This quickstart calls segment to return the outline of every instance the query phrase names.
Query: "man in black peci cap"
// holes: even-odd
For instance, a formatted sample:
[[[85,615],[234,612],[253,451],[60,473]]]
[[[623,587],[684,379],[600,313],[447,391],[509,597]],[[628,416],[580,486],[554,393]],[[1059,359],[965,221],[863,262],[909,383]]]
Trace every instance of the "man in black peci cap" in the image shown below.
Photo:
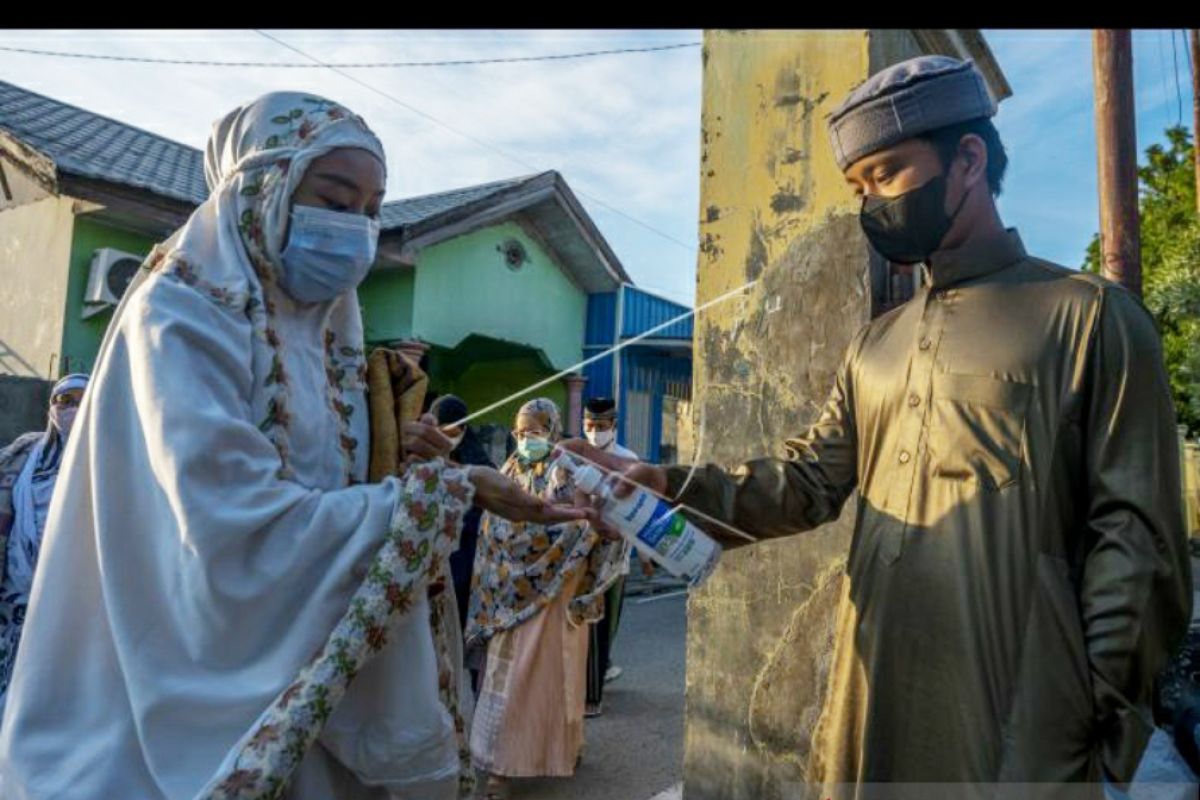
[[[592,625],[589,646],[585,716],[594,717],[602,714],[604,685],[619,678],[624,670],[611,662],[611,649],[617,633],[624,600],[625,578],[621,577],[605,594],[605,618]],[[603,451],[624,459],[635,461],[639,460],[637,454],[617,442],[618,414],[615,400],[611,398],[591,398],[584,406],[584,433],[589,443]]]

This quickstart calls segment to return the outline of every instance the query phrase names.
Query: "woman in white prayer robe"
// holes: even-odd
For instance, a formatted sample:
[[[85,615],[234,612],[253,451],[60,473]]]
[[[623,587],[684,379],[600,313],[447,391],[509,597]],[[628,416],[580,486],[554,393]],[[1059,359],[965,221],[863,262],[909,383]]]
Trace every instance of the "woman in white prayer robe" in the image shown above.
[[[386,174],[383,146],[361,119],[329,100],[298,93],[272,93],[233,111],[215,125],[204,159],[210,196],[172,237],[154,250],[113,317],[60,469],[0,733],[0,798],[110,799],[195,798],[222,767],[243,736],[329,638],[386,537],[400,537],[422,563],[449,554],[443,539],[410,523],[431,508],[455,520],[472,504],[519,520],[578,520],[582,511],[553,507],[524,493],[493,470],[451,468],[442,459],[452,445],[427,419],[404,428],[407,451],[427,460],[420,481],[404,476],[365,484],[369,439],[362,326],[355,289],[374,260]],[[453,798],[460,765],[452,717],[440,703],[428,605],[423,586],[409,612],[397,616],[376,656],[361,669],[288,785],[286,796],[296,798]]]

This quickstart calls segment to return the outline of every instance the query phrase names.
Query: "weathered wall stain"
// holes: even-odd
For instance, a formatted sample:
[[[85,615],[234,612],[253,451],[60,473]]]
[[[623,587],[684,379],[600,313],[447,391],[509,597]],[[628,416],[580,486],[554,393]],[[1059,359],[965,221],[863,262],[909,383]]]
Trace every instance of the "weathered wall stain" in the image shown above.
[[[783,163],[788,164],[793,164],[802,159],[807,157],[804,152],[798,149],[790,147],[785,148],[785,153]]]
[[[798,434],[813,418],[813,411],[825,398],[847,342],[864,318],[869,295],[866,279],[866,252],[857,218],[851,214],[831,217],[809,234],[798,237],[768,265],[765,241],[759,233],[752,233],[744,274],[747,279],[761,278],[746,295],[745,310],[730,326],[703,322],[697,333],[699,360],[704,364],[706,394],[701,401],[710,409],[705,424],[729,433],[722,441],[707,438],[706,458],[733,464],[758,449],[758,454],[782,454],[782,439]],[[719,402],[720,395],[735,395],[740,403],[766,392],[781,402],[770,403],[772,420],[768,427],[769,439],[745,440],[745,432],[756,427],[747,406],[713,414],[710,402]]]
[[[790,191],[777,191],[772,197],[770,205],[773,212],[777,214],[783,214],[791,212],[797,212],[803,209],[805,204],[805,199],[803,195]]]
[[[750,238],[745,264],[745,274],[747,281],[755,280],[760,277],[767,263],[767,251],[759,221],[756,216],[751,225]]]
[[[813,584],[800,587],[809,595],[795,610],[783,634],[756,678],[751,697],[748,725],[753,744],[768,757],[786,763],[798,772],[800,781],[807,779],[810,744],[823,707],[826,685],[832,668],[836,611],[840,600],[845,563],[835,558],[814,580]]]
[[[702,255],[711,260],[715,260],[720,258],[724,251],[717,243],[721,239],[719,235],[707,233],[703,236],[699,249]]]

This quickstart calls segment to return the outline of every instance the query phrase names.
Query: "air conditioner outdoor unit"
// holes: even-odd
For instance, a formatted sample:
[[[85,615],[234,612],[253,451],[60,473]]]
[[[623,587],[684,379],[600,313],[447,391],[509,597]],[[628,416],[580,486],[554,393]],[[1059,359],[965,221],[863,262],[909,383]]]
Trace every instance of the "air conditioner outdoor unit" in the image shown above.
[[[137,272],[143,260],[142,256],[110,248],[102,248],[95,251],[92,257],[82,316],[87,318],[109,307],[117,304]]]

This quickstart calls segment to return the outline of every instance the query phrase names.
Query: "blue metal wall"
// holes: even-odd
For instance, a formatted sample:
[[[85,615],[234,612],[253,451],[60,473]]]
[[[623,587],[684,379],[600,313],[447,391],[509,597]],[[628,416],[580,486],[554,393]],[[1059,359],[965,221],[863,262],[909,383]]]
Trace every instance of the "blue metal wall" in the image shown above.
[[[662,432],[663,396],[690,399],[692,363],[690,350],[666,349],[656,342],[692,340],[692,316],[687,316],[648,337],[586,365],[582,372],[588,379],[584,392],[585,399],[616,396],[622,414],[618,434],[618,442],[628,446],[629,432],[635,425],[649,430],[649,442],[638,455],[649,461],[659,461]],[[618,305],[616,292],[590,295],[585,332],[585,358],[604,353],[619,341],[626,341],[668,321],[687,314],[687,307],[627,285],[624,289],[621,337],[616,336]],[[630,391],[648,393],[650,400],[635,410],[630,407],[628,395]],[[619,358],[621,387],[614,386]],[[629,418],[635,413],[640,416],[636,420]]]
[[[666,339],[691,341],[693,334],[693,318],[688,307],[648,293],[632,286],[624,286],[623,324],[620,339],[632,338],[674,319],[682,318],[645,339]],[[589,295],[584,345],[610,345],[614,343],[617,323],[618,307],[616,292]]]
[[[666,395],[689,401],[691,397],[692,361],[690,352],[685,356],[672,355],[656,351],[651,347],[632,346],[623,351],[622,372],[619,406],[623,410],[618,438],[623,445],[630,446],[630,429],[637,424],[649,426],[649,440],[645,446],[634,447],[643,459],[656,463],[660,460],[663,416],[663,400]],[[629,400],[629,392],[644,392],[650,396],[649,407],[636,410],[649,415],[649,419],[634,419],[635,410]]]
[[[614,397],[616,393],[614,385],[616,354],[610,354],[584,367],[582,373],[587,379],[584,390],[585,400],[600,397]],[[585,357],[589,357],[605,351],[607,347],[601,348],[585,348]]]
[[[587,312],[584,345],[599,345],[610,346],[615,340],[616,316],[616,292],[589,294]]]
[[[589,295],[584,344],[584,357],[587,359],[609,350],[615,343],[617,292],[610,292]],[[615,354],[610,354],[585,366],[582,371],[587,380],[584,391],[585,400],[600,397],[612,397],[616,395],[614,383],[616,359]]]
[[[634,337],[676,318],[684,318],[656,332],[646,339],[670,339],[691,341],[693,333],[692,316],[687,313],[692,310],[682,305],[631,286],[625,286],[624,291],[623,328],[621,332],[622,339]]]

